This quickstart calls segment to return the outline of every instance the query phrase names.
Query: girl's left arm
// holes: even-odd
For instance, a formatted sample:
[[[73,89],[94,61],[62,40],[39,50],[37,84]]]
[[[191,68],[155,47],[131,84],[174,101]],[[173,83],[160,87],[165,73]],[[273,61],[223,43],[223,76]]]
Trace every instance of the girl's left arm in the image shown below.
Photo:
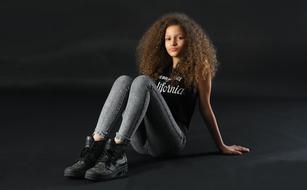
[[[210,101],[211,93],[211,85],[212,85],[210,73],[209,73],[205,80],[203,77],[199,77],[199,80],[196,81],[197,83],[199,102],[199,109],[203,119],[207,126],[210,126],[210,131],[214,138],[217,146],[222,153],[229,154],[241,154],[244,152],[249,152],[248,148],[236,145],[228,146],[224,143],[221,134],[214,114],[211,105]],[[201,76],[201,75],[200,71],[198,71],[197,75]]]

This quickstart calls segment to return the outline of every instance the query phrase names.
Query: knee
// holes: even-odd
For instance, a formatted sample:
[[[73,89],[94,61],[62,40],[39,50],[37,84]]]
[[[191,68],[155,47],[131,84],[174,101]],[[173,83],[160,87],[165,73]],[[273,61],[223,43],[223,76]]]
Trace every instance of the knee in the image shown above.
[[[133,80],[133,84],[132,85],[140,86],[144,86],[145,85],[149,82],[150,78],[149,76],[145,75],[140,75],[134,78],[136,79]]]
[[[133,79],[131,76],[127,75],[122,75],[118,77],[115,81],[115,82],[120,83],[132,83]]]

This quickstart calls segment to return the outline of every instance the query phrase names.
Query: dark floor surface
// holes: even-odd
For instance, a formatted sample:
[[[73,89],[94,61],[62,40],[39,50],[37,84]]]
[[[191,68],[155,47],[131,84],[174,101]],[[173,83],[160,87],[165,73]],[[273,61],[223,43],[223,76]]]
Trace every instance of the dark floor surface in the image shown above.
[[[251,152],[242,156],[231,156],[219,154],[208,131],[199,114],[197,106],[190,127],[187,147],[177,159],[155,159],[137,153],[130,147],[127,153],[129,166],[128,176],[124,178],[101,182],[93,182],[85,180],[71,180],[63,177],[63,169],[76,159],[83,144],[85,136],[91,133],[94,128],[102,106],[106,97],[106,93],[91,94],[79,93],[32,93],[28,92],[22,93],[13,92],[0,95],[1,130],[0,179],[0,189],[87,189],[128,189],[132,190],[167,189],[208,189],[256,189],[307,189],[307,99],[242,98],[212,98],[212,104],[225,144],[240,144],[250,148]]]

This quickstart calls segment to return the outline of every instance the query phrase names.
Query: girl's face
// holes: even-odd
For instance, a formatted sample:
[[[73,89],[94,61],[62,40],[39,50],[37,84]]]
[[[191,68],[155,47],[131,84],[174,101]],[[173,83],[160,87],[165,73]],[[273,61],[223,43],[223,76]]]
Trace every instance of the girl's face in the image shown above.
[[[185,34],[181,27],[178,25],[171,25],[166,28],[165,37],[165,47],[168,53],[171,57],[179,57],[185,46],[186,42],[185,38]]]

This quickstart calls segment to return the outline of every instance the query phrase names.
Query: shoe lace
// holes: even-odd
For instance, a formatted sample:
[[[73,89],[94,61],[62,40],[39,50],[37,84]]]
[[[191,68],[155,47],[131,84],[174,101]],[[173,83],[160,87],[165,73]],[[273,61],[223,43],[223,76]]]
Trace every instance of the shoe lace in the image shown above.
[[[86,156],[90,149],[89,147],[85,147],[81,150],[80,157],[80,158],[84,158]]]
[[[97,160],[97,163],[102,163],[109,168],[109,166],[115,162],[116,162],[116,161],[120,156],[120,154],[112,149],[105,149]]]
[[[88,158],[87,159],[90,148],[88,147],[83,147],[83,150],[82,148],[80,155],[78,156],[80,157],[75,160],[75,164],[79,164],[83,161],[86,161]]]
[[[104,149],[101,154],[97,160],[97,162],[107,162],[112,156],[111,150],[105,149]]]

